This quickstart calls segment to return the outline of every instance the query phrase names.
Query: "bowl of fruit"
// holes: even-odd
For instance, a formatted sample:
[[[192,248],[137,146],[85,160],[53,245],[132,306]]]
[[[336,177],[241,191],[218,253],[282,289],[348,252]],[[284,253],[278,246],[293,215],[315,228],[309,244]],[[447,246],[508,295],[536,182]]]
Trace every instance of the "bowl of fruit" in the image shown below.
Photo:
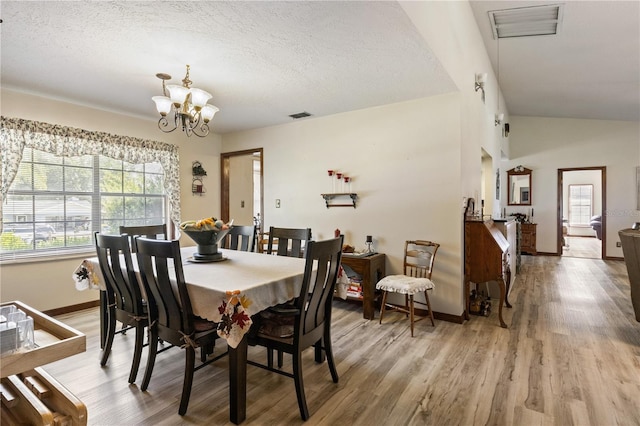
[[[226,224],[221,220],[211,217],[195,221],[185,221],[180,224],[180,230],[185,233],[196,243],[197,249],[192,258],[188,259],[197,262],[211,262],[220,261],[225,259],[218,250],[218,243],[226,236],[233,225],[233,220]]]

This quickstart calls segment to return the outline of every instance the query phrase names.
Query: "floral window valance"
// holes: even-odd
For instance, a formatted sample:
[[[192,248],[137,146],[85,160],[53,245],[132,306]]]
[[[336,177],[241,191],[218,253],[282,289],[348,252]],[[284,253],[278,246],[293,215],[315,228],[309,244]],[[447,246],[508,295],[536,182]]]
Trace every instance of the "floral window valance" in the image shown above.
[[[0,187],[0,214],[10,186],[17,174],[24,148],[32,148],[60,156],[69,157],[87,155],[101,155],[115,159],[138,164],[143,163],[160,162],[164,172],[164,185],[168,199],[171,221],[176,224],[180,224],[179,156],[177,146],[161,142],[80,129],[30,120],[1,116],[0,121],[0,142],[1,154]]]

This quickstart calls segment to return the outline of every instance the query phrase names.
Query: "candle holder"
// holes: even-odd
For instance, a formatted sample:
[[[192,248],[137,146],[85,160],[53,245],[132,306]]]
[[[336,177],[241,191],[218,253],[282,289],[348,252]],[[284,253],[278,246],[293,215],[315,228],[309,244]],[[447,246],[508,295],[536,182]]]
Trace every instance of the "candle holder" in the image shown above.
[[[335,193],[335,179],[333,178],[334,172],[334,170],[329,170],[327,171],[329,178],[330,176],[331,184],[331,192],[334,193]]]
[[[347,193],[351,193],[351,178],[347,176],[343,176],[344,183],[345,185],[345,189]]]
[[[372,246],[373,242],[371,234],[366,237],[366,253],[373,253],[373,249]]]
[[[336,172],[336,178],[339,182],[339,185],[338,190],[340,193],[344,192],[343,189],[343,183],[342,176],[343,178],[343,173],[339,172]]]

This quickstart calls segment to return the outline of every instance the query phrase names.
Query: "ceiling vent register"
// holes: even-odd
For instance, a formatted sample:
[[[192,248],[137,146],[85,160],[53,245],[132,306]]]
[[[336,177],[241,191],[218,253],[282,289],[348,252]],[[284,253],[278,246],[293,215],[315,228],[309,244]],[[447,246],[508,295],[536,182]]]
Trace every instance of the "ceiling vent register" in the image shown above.
[[[556,4],[554,5],[548,5],[497,10],[488,12],[490,22],[492,29],[494,39],[505,38],[550,35],[555,35],[560,31],[563,17],[563,4]]]
[[[289,117],[295,120],[295,119],[299,119],[304,118],[311,116],[311,114],[305,111],[303,112],[297,113],[289,115]]]

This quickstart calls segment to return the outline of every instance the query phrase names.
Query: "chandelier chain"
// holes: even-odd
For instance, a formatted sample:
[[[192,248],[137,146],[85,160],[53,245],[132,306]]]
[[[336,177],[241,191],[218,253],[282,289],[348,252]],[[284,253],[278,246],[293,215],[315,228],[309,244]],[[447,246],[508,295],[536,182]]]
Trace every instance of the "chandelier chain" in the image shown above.
[[[189,79],[190,65],[186,65],[187,70],[186,73],[185,78],[181,81],[183,82],[183,86],[187,88],[190,88],[192,81]]]

